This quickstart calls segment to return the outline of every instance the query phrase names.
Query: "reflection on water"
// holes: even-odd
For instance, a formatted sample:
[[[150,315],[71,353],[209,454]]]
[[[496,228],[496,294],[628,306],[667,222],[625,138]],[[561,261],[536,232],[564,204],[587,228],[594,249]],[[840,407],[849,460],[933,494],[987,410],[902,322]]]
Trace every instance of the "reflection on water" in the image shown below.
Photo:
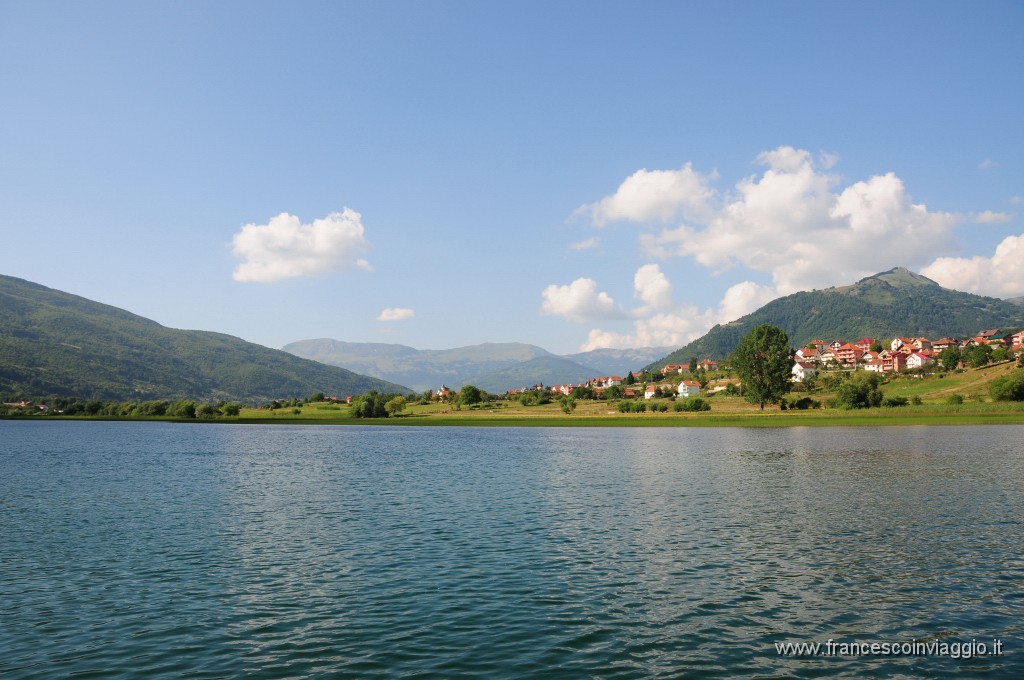
[[[540,429],[206,426],[157,424],[0,422],[0,621],[0,674],[34,678],[93,673],[103,676],[288,677],[320,674],[533,677],[693,675],[706,676],[1016,676],[1021,669],[1022,610],[1022,428]],[[778,655],[774,643],[831,640],[851,641],[1004,640],[1006,656],[966,659],[907,657],[790,658]]]

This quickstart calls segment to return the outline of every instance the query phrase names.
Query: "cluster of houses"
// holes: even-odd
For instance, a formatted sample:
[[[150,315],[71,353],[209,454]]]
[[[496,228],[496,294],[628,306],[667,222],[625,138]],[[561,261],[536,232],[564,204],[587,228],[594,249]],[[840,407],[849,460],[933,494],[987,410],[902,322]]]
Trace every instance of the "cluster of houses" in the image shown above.
[[[794,353],[795,362],[792,368],[792,381],[799,382],[816,375],[825,366],[856,367],[880,373],[894,373],[904,370],[925,367],[935,362],[942,351],[951,347],[965,348],[977,345],[1002,346],[1014,353],[1024,351],[1024,330],[1004,334],[999,328],[980,331],[975,337],[964,339],[947,337],[932,341],[922,337],[896,337],[885,347],[879,340],[867,337],[854,342],[814,340]],[[597,396],[614,386],[622,386],[621,396],[628,399],[640,396],[642,387],[644,399],[676,395],[681,398],[700,396],[701,386],[697,380],[684,379],[677,384],[666,382],[661,384],[625,385],[622,376],[602,376],[577,384],[562,384],[546,387],[542,385],[507,391],[510,396],[537,390],[545,390],[557,395],[571,395],[577,388],[591,388]],[[690,363],[666,365],[659,370],[663,378],[691,373]],[[708,359],[696,363],[695,370],[711,372],[720,370],[719,362]],[[456,392],[443,385],[433,393],[435,398],[443,400],[454,396]]]
[[[1024,330],[1006,334],[998,329],[981,330],[975,337],[960,339],[947,337],[932,341],[922,337],[898,337],[893,339],[887,349],[876,339],[866,337],[855,342],[814,340],[795,352],[792,381],[799,382],[814,376],[820,368],[828,365],[845,366],[859,366],[869,371],[888,373],[924,367],[934,363],[941,352],[951,347],[964,348],[980,345],[1006,348],[1013,352],[1024,350]],[[880,351],[872,350],[872,347],[883,347]]]
[[[508,394],[513,395],[527,391],[545,389],[555,394],[568,396],[575,390],[579,388],[590,388],[599,396],[612,387],[619,386],[623,388],[621,394],[622,398],[635,398],[640,395],[639,385],[629,386],[624,384],[622,376],[602,376],[577,384],[560,384],[545,388],[539,385],[521,390],[510,390]],[[646,400],[659,396],[669,397],[673,393],[682,398],[700,395],[700,382],[693,380],[684,380],[677,385],[668,384],[656,385],[652,384],[643,386],[643,395]],[[688,370],[688,365],[683,365],[681,370],[678,365],[668,365],[675,367],[670,370],[666,366],[661,372],[664,377],[671,373],[682,373]],[[707,363],[714,366],[711,370],[717,370],[718,366],[716,362],[701,362],[701,364]]]

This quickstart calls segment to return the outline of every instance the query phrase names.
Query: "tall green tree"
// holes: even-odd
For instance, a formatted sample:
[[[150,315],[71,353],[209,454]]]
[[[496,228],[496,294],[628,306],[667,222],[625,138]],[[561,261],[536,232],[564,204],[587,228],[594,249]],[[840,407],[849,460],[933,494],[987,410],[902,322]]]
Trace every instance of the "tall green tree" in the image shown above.
[[[484,395],[480,389],[472,385],[464,385],[461,389],[458,399],[458,403],[462,405],[471,405],[483,401]]]
[[[406,405],[407,401],[405,397],[400,395],[396,395],[385,403],[385,409],[390,416],[395,416],[402,411],[403,411]]]
[[[784,394],[789,390],[792,365],[788,336],[781,328],[768,324],[763,324],[754,327],[751,332],[740,340],[733,357],[733,364],[744,386],[744,396],[748,402],[756,404],[763,410],[766,404],[780,403]]]
[[[959,347],[954,345],[946,348],[939,353],[937,357],[938,362],[946,371],[953,371],[959,366],[961,359],[961,352]]]

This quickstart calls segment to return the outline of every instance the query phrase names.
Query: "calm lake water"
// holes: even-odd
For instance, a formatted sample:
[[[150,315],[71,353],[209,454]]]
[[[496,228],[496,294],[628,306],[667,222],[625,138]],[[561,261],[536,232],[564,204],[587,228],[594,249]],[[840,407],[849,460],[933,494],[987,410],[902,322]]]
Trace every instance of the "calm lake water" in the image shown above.
[[[711,429],[525,429],[230,426],[141,423],[0,422],[0,676],[13,678],[402,676],[437,677],[1024,677],[1024,427]],[[1003,655],[942,656],[823,655],[829,638],[836,642],[983,644],[1003,643]],[[778,644],[820,641],[822,656],[780,655]]]

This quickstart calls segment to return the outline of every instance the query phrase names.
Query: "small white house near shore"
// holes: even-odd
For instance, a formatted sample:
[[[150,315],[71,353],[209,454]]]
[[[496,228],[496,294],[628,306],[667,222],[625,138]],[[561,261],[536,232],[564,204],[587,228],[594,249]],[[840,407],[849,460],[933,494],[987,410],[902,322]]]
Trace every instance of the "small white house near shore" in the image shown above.
[[[700,382],[689,380],[684,380],[678,385],[677,392],[678,396],[682,398],[687,398],[700,395]]]

